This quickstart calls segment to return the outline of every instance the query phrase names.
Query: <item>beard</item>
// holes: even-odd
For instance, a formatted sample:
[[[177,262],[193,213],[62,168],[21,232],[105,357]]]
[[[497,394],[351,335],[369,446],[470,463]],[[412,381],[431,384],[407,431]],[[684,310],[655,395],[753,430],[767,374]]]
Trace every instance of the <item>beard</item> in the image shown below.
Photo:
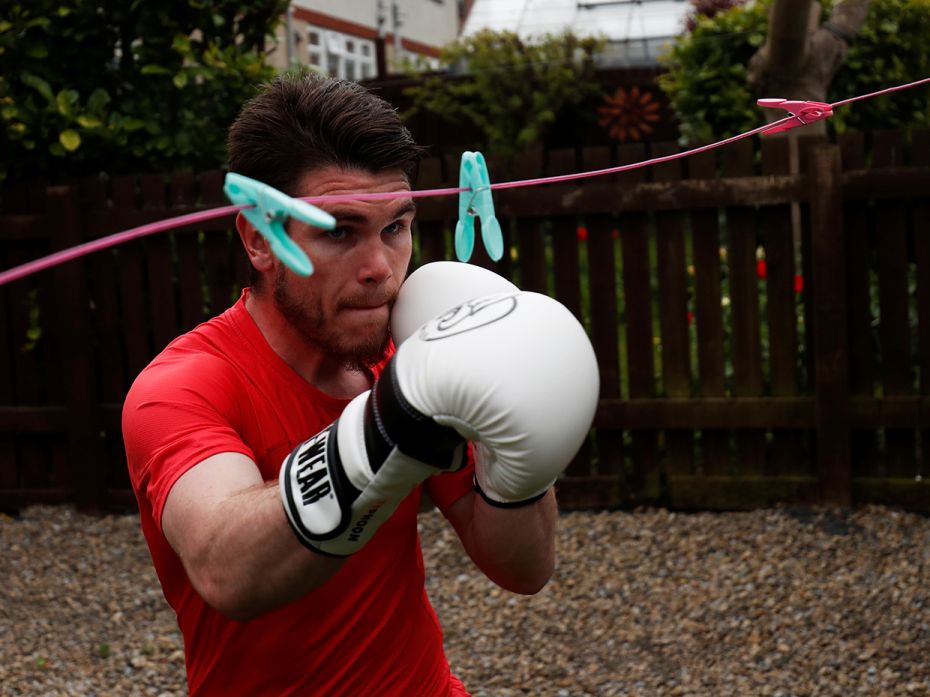
[[[287,280],[287,272],[281,265],[274,276],[273,298],[278,311],[306,342],[316,345],[349,370],[364,371],[376,364],[382,359],[390,341],[389,323],[347,336],[332,327],[332,318],[327,318],[320,298],[314,296],[309,301],[300,299],[292,292]],[[336,307],[336,312],[343,306],[371,304],[370,298],[350,299],[342,300]],[[388,300],[389,308],[393,307],[394,297]]]

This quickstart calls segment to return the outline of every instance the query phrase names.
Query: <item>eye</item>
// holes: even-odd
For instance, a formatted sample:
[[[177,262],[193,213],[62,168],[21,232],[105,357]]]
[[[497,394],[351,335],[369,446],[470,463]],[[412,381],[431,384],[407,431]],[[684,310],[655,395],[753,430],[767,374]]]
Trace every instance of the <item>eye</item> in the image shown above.
[[[326,231],[327,237],[333,240],[339,241],[344,239],[348,234],[347,228],[341,227],[337,227],[333,229]]]
[[[396,234],[401,233],[406,229],[404,224],[399,221],[395,221],[384,228],[383,233],[388,235],[392,235]]]

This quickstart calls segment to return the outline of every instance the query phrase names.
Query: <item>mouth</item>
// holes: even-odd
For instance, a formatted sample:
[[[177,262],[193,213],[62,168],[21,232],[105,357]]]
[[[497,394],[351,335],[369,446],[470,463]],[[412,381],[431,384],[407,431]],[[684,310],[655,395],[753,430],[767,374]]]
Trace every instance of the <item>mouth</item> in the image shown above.
[[[344,306],[345,310],[353,312],[374,312],[379,311],[388,307],[387,303],[378,303],[380,304],[366,305],[354,305]]]

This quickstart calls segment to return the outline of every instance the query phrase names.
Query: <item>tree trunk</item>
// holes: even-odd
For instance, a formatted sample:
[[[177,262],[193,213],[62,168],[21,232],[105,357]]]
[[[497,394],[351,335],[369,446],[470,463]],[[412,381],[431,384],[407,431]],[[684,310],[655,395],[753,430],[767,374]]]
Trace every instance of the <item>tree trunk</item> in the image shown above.
[[[838,4],[827,22],[820,23],[821,5],[814,0],[777,0],[771,9],[768,35],[765,43],[749,62],[748,79],[759,97],[783,98],[797,100],[826,101],[827,90],[833,77],[845,59],[849,45],[861,27],[867,14],[870,0],[843,0]],[[805,128],[807,132],[824,132],[825,123],[821,121]],[[766,116],[771,122],[786,115],[778,110],[767,110]]]

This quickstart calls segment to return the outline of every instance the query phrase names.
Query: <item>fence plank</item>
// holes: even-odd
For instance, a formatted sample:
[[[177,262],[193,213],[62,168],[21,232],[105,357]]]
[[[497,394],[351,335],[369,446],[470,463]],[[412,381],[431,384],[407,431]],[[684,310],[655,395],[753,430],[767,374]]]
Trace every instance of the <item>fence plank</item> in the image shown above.
[[[842,222],[842,204],[840,154],[837,146],[823,146],[812,152],[811,232],[814,278],[814,303],[815,355],[817,419],[817,462],[823,501],[845,506],[851,505],[851,462],[850,458],[848,368],[847,361],[845,263],[843,255],[844,237]]]
[[[174,236],[177,258],[178,292],[180,315],[180,323],[177,334],[181,334],[192,329],[204,319],[203,283],[200,268],[200,246],[198,242],[199,231],[187,229],[175,232]],[[193,174],[180,174],[173,177],[171,183],[172,205],[176,207],[192,208],[197,203],[198,191],[198,180]]]
[[[570,310],[579,321],[584,320],[581,305],[580,257],[579,242],[577,233],[578,223],[577,214],[554,216],[550,221],[552,240],[554,297]],[[577,171],[575,150],[556,150],[550,152],[548,175],[552,176]],[[586,440],[566,469],[567,475],[591,475],[590,465],[592,458],[590,440]]]
[[[761,396],[763,388],[760,331],[759,297],[756,258],[756,223],[754,210],[747,207],[727,208],[728,246],[728,261],[732,331],[733,392],[737,397]],[[760,474],[764,471],[765,449],[765,433],[742,433],[737,436],[737,448],[740,474]],[[753,142],[744,139],[724,149],[724,173],[728,176],[750,176],[753,172]]]
[[[417,261],[420,265],[437,261],[444,261],[451,258],[447,250],[447,243],[445,231],[448,222],[440,220],[434,220],[424,221],[417,218],[416,225],[416,232],[419,252]],[[440,158],[432,158],[421,163],[418,182],[422,188],[437,188],[447,183],[442,176],[443,167]]]
[[[808,204],[809,196],[805,196],[800,208],[799,222],[801,230],[801,296],[803,311],[804,340],[801,344],[803,349],[802,366],[802,390],[813,392],[816,388],[814,381],[814,368],[813,364],[814,348],[813,306],[811,289],[813,285],[812,246],[810,223],[810,208]],[[811,153],[818,147],[828,142],[824,134],[801,134],[797,135],[798,161],[801,172],[810,190],[809,176]]]
[[[906,211],[902,203],[880,202],[876,207],[876,224],[879,284],[881,374],[884,394],[894,396],[911,394],[913,381],[911,373],[908,282],[909,276]],[[885,433],[885,460],[887,476],[915,476],[914,433],[906,429],[887,429]],[[902,145],[899,132],[879,131],[874,134],[873,163],[874,167],[892,167],[902,164]]]
[[[584,222],[587,234],[588,285],[590,300],[590,314],[591,336],[599,364],[601,398],[619,398],[621,394],[619,339],[618,329],[619,325],[617,271],[613,219],[609,214],[589,216]],[[617,475],[618,484],[622,484],[624,464],[623,433],[617,430],[597,429],[596,434],[598,475]],[[605,169],[613,164],[608,148],[589,148],[584,151],[584,166],[586,170]],[[622,487],[616,495],[616,504],[622,495]]]
[[[84,509],[100,510],[103,503],[105,462],[98,456],[98,439],[93,353],[86,348],[91,346],[89,303],[85,282],[86,272],[84,260],[78,259],[53,269],[56,292],[57,323],[59,336],[57,360],[62,367],[63,379],[67,381],[65,398],[68,409],[68,458],[70,470],[58,472],[53,486],[57,488],[73,488],[76,505]],[[56,247],[67,248],[80,243],[81,233],[75,188],[67,187],[51,187],[48,192],[47,201],[50,225],[56,232]]]
[[[511,240],[510,235],[510,220],[503,209],[495,209],[495,215],[501,228],[503,240],[503,253],[501,258],[496,261],[491,259],[484,245],[480,219],[475,219],[475,245],[473,255],[469,262],[490,270],[511,280],[513,273],[511,266],[512,261],[510,255]],[[501,159],[488,159],[487,165],[493,184],[495,173],[499,179],[506,170]],[[456,199],[449,199],[449,209],[457,211]]]
[[[0,333],[0,405],[10,405],[14,403],[14,328],[11,307],[14,289],[23,286],[23,280],[18,283],[0,286],[0,326],[6,329]],[[16,489],[18,480],[17,449],[13,436],[0,428],[0,490]],[[3,242],[0,246],[0,267],[5,269],[14,266],[9,250],[12,246],[5,234],[6,230],[2,220],[0,220],[0,238]]]
[[[544,230],[544,219],[535,215],[521,216],[516,219],[516,230],[519,260],[519,286],[524,290],[550,295],[546,254],[547,248]],[[531,156],[518,159],[515,163],[515,175],[521,179],[537,177],[541,174],[542,168],[541,152],[534,152]],[[547,188],[543,187],[535,194],[541,198],[545,197]]]
[[[713,208],[691,211],[694,276],[695,309],[700,397],[723,397],[726,393],[725,370],[725,353],[721,299],[721,270],[718,209]],[[725,474],[729,468],[729,434],[725,431],[709,429],[702,431],[700,436],[701,454],[700,471],[706,475]],[[690,157],[688,164],[691,177],[700,180],[711,180],[717,177],[716,153],[707,152]]]
[[[147,304],[145,299],[143,251],[141,241],[134,241],[121,246],[119,250],[118,272],[121,306],[121,316],[127,361],[128,382],[133,381],[151,358],[148,331],[150,324],[147,314]],[[114,208],[118,210],[136,210],[138,206],[135,178],[130,176],[114,177],[111,183],[111,191]]]
[[[916,276],[917,330],[918,364],[920,376],[919,393],[925,396],[930,394],[930,233],[930,200],[926,196],[917,202],[914,212],[914,233]],[[913,154],[914,165],[925,166],[930,165],[930,129],[920,129],[912,132]],[[918,463],[918,473],[924,480],[930,472],[930,429],[920,431],[921,457]]]
[[[145,257],[148,283],[147,296],[153,341],[152,351],[159,352],[178,334],[178,329],[171,237],[170,233],[160,233],[147,238],[145,244]],[[141,177],[140,186],[143,209],[158,211],[158,215],[168,217],[169,213],[166,204],[166,186],[164,178],[160,175],[146,175]]]
[[[684,217],[681,212],[661,211],[656,213],[657,266],[663,390],[665,395],[677,398],[688,397],[691,393],[690,347],[688,331],[688,306],[686,274],[686,254],[684,232]],[[693,473],[693,455],[694,439],[692,431],[666,431],[666,472],[669,476]],[[681,179],[681,166],[678,160],[653,167],[654,182],[675,182]],[[653,149],[653,157],[661,157],[680,151],[676,144],[657,144]]]
[[[95,351],[97,363],[97,386],[99,399],[106,402],[121,402],[126,392],[126,366],[118,299],[119,299],[117,249],[108,249],[88,256],[85,263],[90,284],[89,292],[93,304]],[[91,211],[108,209],[107,179],[99,177],[90,177],[80,181],[80,196],[82,203],[81,218],[84,225],[83,235],[85,239],[94,239],[100,236],[100,232],[92,227],[88,221]]]
[[[766,300],[771,392],[776,397],[796,396],[799,392],[796,298],[794,283],[795,271],[795,244],[790,205],[763,209],[763,226],[765,257]],[[802,457],[804,440],[799,432],[773,431],[770,463],[766,469],[766,473],[813,475],[810,459]],[[789,142],[787,138],[767,138],[762,141],[762,175],[781,175],[790,173]]]
[[[554,296],[580,320],[583,319],[581,310],[579,241],[577,236],[578,216],[573,214],[552,217],[551,221],[553,260]],[[552,176],[577,171],[574,150],[557,150],[550,153],[550,157],[548,174]]]
[[[869,228],[869,207],[863,199],[847,198],[844,202],[845,247],[848,306],[849,375],[851,396],[872,396],[874,391],[873,336],[870,288],[871,265],[870,261],[871,247]],[[851,433],[852,473],[854,477],[876,475],[879,460],[875,430],[856,430]],[[838,140],[844,172],[861,171],[866,167],[865,141],[863,133],[845,133]]]
[[[626,326],[627,368],[630,400],[655,397],[655,387],[651,281],[650,276],[649,241],[646,226],[646,219],[644,213],[627,213],[620,216],[618,226],[620,231],[624,298],[624,317]],[[631,501],[656,500],[661,495],[656,432],[635,430],[630,433],[632,462]],[[644,149],[640,146],[632,145],[618,148],[618,164],[626,164],[644,159]],[[618,188],[641,181],[644,176],[642,169],[635,169],[618,176]]]
[[[11,344],[13,404],[25,406],[40,406],[44,401],[43,391],[47,373],[46,368],[49,336],[42,326],[48,318],[55,317],[54,299],[49,282],[50,277],[47,274],[19,280],[11,287],[9,313],[10,317],[9,332]],[[49,486],[46,442],[22,437],[14,433],[16,460],[16,487],[21,488],[40,488]],[[14,245],[7,253],[7,258],[13,267],[48,253],[50,239]],[[30,341],[28,332],[35,325],[38,320],[39,338]]]
[[[40,402],[39,382],[40,366],[37,356],[40,350],[39,344],[29,350],[27,334],[31,322],[30,311],[38,311],[41,323],[48,301],[44,296],[45,290],[34,277],[21,279],[12,284],[0,287],[0,319],[3,329],[0,333],[0,356],[5,358],[3,379],[0,383],[0,393],[4,404],[34,405]],[[12,489],[22,488],[29,482],[45,483],[44,444],[32,442],[13,428],[0,441],[0,481]],[[4,268],[14,267],[32,260],[48,252],[46,216],[28,216],[42,224],[37,228],[43,231],[43,238],[31,237],[26,239],[8,238],[8,228],[0,226],[3,242],[0,246],[0,256]],[[27,187],[17,187],[16,195],[7,197],[15,210],[23,212],[16,217],[23,221],[29,212]]]
[[[236,253],[243,253],[237,239],[232,241],[228,228],[206,230],[203,249],[206,285],[209,296],[209,316],[216,316],[230,307],[236,282],[232,255],[234,251],[232,247],[235,241]],[[222,172],[209,172],[201,176],[201,198],[204,205],[221,204],[226,200],[222,190],[224,178]]]

